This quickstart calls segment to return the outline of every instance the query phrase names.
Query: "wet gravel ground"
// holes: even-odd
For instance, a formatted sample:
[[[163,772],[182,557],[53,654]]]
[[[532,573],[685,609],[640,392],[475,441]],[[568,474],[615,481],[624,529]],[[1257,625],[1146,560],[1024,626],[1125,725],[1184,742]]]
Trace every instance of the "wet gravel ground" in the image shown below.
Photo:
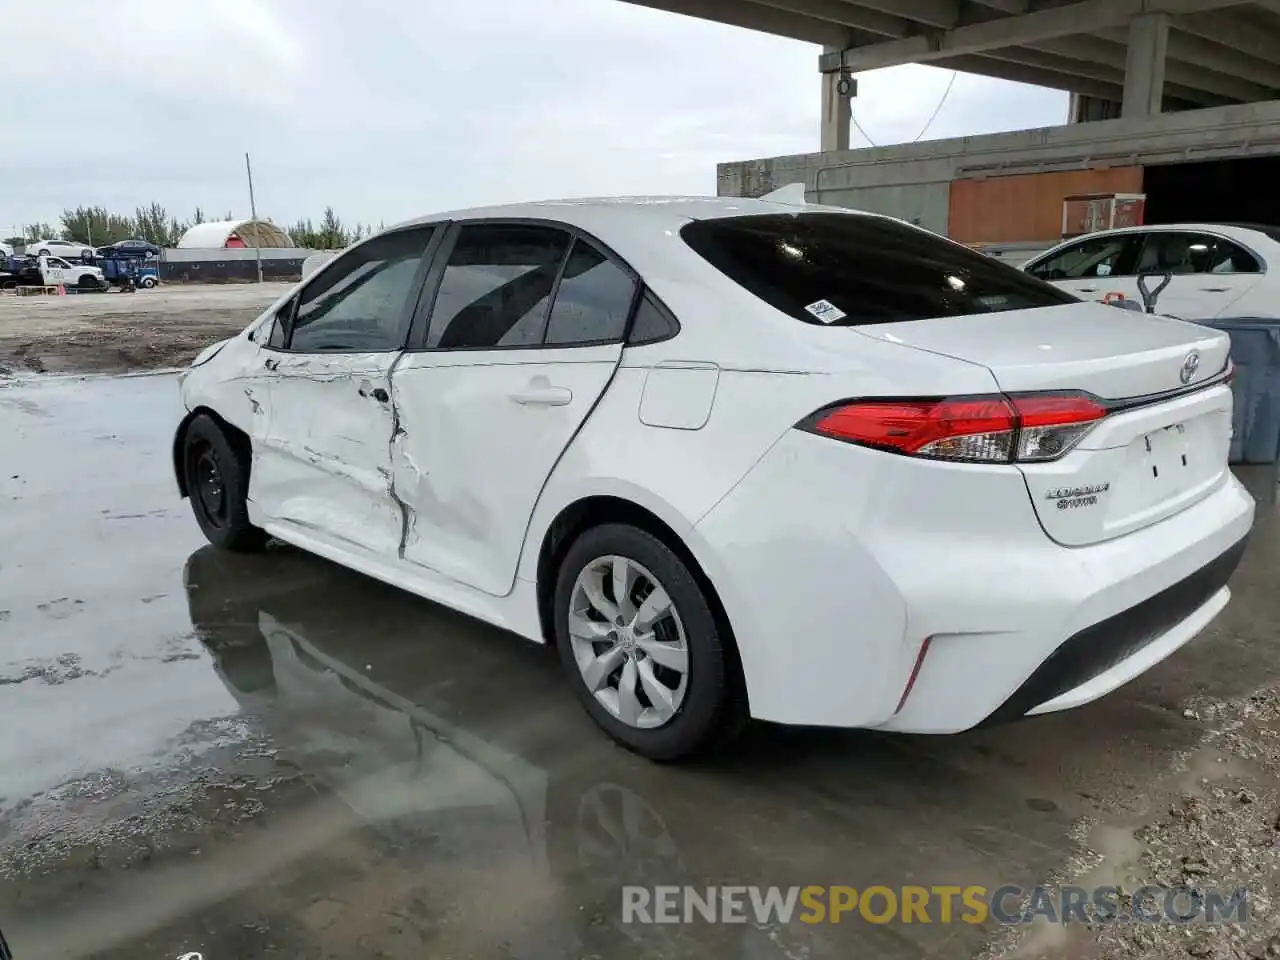
[[[689,767],[653,766],[609,745],[573,701],[549,652],[287,547],[244,558],[206,548],[171,480],[169,435],[179,413],[172,377],[0,379],[0,814],[0,926],[17,958],[248,958],[574,958],[1271,957],[1280,949],[1280,513],[1264,506],[1226,611],[1199,639],[1133,684],[1082,710],[952,737],[924,738],[758,727],[716,761]],[[908,884],[1116,884],[1129,893],[1148,883],[1249,889],[1249,924],[871,924],[866,922],[640,926],[621,922],[623,884]],[[1254,468],[1240,474],[1261,495],[1270,473]]]

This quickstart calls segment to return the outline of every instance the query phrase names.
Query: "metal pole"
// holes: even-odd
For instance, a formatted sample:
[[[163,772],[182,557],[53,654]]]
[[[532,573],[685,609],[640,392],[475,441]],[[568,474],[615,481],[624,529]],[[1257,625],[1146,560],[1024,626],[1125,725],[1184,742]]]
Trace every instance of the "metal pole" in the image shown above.
[[[263,278],[259,232],[256,225],[256,207],[254,195],[251,166],[249,153],[247,151],[245,155],[251,210],[251,216],[254,222],[254,231],[257,272],[257,282],[262,284]]]

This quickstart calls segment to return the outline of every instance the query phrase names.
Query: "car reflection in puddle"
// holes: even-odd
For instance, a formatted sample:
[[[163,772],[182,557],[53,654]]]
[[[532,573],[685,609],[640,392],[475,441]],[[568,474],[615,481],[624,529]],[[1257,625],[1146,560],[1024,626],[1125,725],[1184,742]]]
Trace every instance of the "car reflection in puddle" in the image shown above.
[[[649,925],[623,923],[623,887],[735,885],[1029,883],[1059,865],[1068,815],[1030,811],[1016,786],[998,783],[897,738],[863,734],[766,733],[735,754],[704,765],[667,767],[639,759],[602,739],[566,689],[552,652],[288,549],[260,557],[231,557],[207,548],[191,556],[185,573],[192,621],[243,715],[260,726],[276,748],[276,763],[343,810],[286,857],[276,850],[297,814],[272,810],[255,853],[258,878],[246,896],[270,920],[272,943],[289,937],[345,956],[460,955],[542,958],[622,955],[757,957],[812,957],[866,950],[885,958],[971,954],[991,930],[960,924],[781,923],[710,924],[703,922]],[[400,939],[388,939],[387,926],[406,928]],[[220,914],[204,928],[238,921]],[[211,957],[213,940],[191,945]]]
[[[448,719],[449,703],[434,711],[373,678],[385,671],[377,656],[406,652],[381,647],[375,633],[357,644],[335,636],[336,622],[315,612],[299,619],[298,595],[275,604],[288,609],[278,617],[267,598],[254,613],[238,602],[226,577],[239,560],[205,548],[190,558],[185,576],[194,626],[212,654],[216,671],[245,714],[257,718],[277,746],[277,763],[296,768],[319,791],[337,796],[362,827],[376,831],[379,848],[403,870],[419,863],[424,877],[439,881],[438,865],[451,864],[457,874],[482,877],[469,903],[456,887],[444,896],[470,933],[446,934],[448,942],[475,944],[487,924],[500,931],[501,956],[578,957],[583,951],[646,948],[705,950],[708,940],[740,957],[788,956],[809,937],[778,923],[718,928],[624,924],[621,911],[622,887],[719,883],[720,879],[691,876],[661,812],[640,793],[607,777],[610,766],[641,772],[659,769],[601,742],[558,683],[554,663],[538,663],[539,672],[588,745],[587,768],[554,784],[547,771]],[[415,667],[420,680],[425,660],[466,668],[441,650],[428,654],[433,624],[424,621]],[[436,615],[450,627],[460,624],[454,614],[411,601],[428,621]],[[379,902],[382,916],[408,918],[413,911],[405,903]],[[426,900],[429,915],[433,891],[408,888],[401,891],[401,900]],[[317,897],[348,903],[349,893],[318,890]],[[399,659],[398,679],[406,681],[409,665]],[[448,689],[458,686],[451,678],[432,677]],[[499,684],[487,693],[498,700],[506,695]],[[329,643],[308,636],[312,625]],[[463,630],[485,630],[462,619]],[[328,573],[321,561],[304,560]],[[431,932],[419,928],[425,946]]]

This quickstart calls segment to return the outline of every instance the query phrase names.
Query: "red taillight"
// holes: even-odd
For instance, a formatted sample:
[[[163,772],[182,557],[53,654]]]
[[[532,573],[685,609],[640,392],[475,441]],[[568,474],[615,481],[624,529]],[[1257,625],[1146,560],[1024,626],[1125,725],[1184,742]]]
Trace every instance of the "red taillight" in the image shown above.
[[[959,461],[997,463],[1052,460],[1068,452],[1108,410],[1088,396],[1045,394],[1008,397],[1002,395],[934,400],[856,401],[825,410],[809,419],[804,426],[814,432],[853,443],[885,449],[908,455]]]

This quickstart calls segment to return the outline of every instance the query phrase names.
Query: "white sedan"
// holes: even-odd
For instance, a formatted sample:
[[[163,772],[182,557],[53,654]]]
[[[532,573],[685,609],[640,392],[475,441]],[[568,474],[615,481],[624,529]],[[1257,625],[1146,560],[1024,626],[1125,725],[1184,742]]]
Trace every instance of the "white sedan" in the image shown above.
[[[235,337],[203,351],[181,378],[186,413],[172,449],[178,484],[211,542],[230,549],[257,549],[271,536],[559,650],[574,689],[596,722],[627,748],[667,760],[722,742],[749,716],[782,723],[940,732],[1082,705],[1132,679],[1191,639],[1225,606],[1255,507],[1226,466],[1232,403],[1227,337],[1204,327],[1139,314],[1118,325],[1113,307],[1091,304],[927,231],[882,216],[753,200],[667,198],[539,203],[447,213],[399,226],[342,252]]]
[[[37,256],[45,255],[71,260],[77,260],[88,259],[94,256],[95,251],[93,247],[73,241],[58,239],[46,239],[28,245],[25,250],[26,255]]]
[[[1141,303],[1138,276],[1149,273],[1148,286],[1154,288],[1166,272],[1171,282],[1158,296],[1157,311],[1186,320],[1280,317],[1280,227],[1220,224],[1174,224],[1102,231],[1070,240],[1028,261],[1021,269],[1085,299],[1099,300],[1111,292]]]

